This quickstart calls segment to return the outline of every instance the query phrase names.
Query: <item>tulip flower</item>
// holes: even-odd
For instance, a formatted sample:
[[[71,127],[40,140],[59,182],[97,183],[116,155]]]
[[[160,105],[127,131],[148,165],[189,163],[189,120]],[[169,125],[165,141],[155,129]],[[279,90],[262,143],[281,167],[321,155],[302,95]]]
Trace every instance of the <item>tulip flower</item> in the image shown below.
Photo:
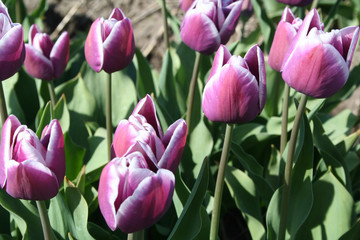
[[[174,173],[178,167],[186,141],[187,129],[185,121],[181,119],[172,124],[164,135],[157,118],[153,101],[149,94],[138,103],[128,120],[122,120],[119,124],[116,130],[112,147],[115,158],[106,165],[101,175],[98,189],[99,207],[109,227],[114,230],[118,227],[123,231],[128,233],[135,232],[148,227],[152,225],[162,217],[169,207],[172,199],[174,189],[175,181]]]
[[[186,13],[183,19],[180,29],[181,38],[185,44],[194,50],[204,54],[211,54],[219,48],[220,44],[226,44],[233,33],[234,33],[236,25],[240,15],[242,6],[242,0],[238,1],[212,0],[197,0]]]
[[[12,23],[7,9],[5,5],[0,0],[0,67],[0,82],[10,77],[16,73],[20,68],[24,61],[25,57],[25,51],[23,37],[23,29],[20,23]]]
[[[70,40],[67,32],[63,32],[58,39],[55,44],[51,40],[49,35],[45,33],[42,33],[36,24],[34,24],[30,27],[29,36],[29,43],[25,44],[26,50],[26,56],[24,64],[25,68],[29,75],[44,80],[50,81],[54,78],[59,78],[64,71],[68,62],[70,49]]]
[[[285,55],[282,67],[282,76],[284,80],[289,86],[302,93],[317,98],[326,98],[331,96],[341,89],[346,82],[349,75],[349,70],[351,62],[359,36],[359,27],[347,27],[340,30],[333,30],[330,32],[323,32],[321,27],[312,27],[316,19],[320,19],[315,9],[308,13],[295,38]]]
[[[112,12],[108,20],[101,18],[96,19],[94,23],[91,26],[85,44],[85,56],[88,63],[94,71],[99,72],[103,69],[106,73],[111,73],[126,68],[132,60],[135,52],[135,45],[133,31],[131,22],[119,8],[115,8]]]
[[[300,18],[296,18],[290,8],[286,7],[283,12],[282,17],[277,27],[272,44],[269,55],[269,59],[268,63],[275,71],[280,71],[284,57],[284,56],[288,49],[291,43],[299,29],[300,25],[302,24],[302,20]]]
[[[277,0],[278,2],[286,4],[293,6],[299,6],[301,7],[306,6],[313,2],[313,0]]]
[[[0,186],[6,190],[8,194],[15,198],[34,200],[46,200],[50,199],[56,195],[65,175],[65,155],[63,134],[58,120],[53,120],[44,128],[40,141],[32,130],[21,124],[14,115],[10,115],[2,127],[0,161]]]
[[[264,58],[261,49],[256,45],[249,49],[244,58],[237,56],[231,56],[230,52],[225,46],[221,45],[216,53],[212,68],[203,92],[202,108],[205,115],[209,120],[217,122],[234,123],[241,123],[250,121],[260,114],[265,105],[266,95],[266,82]]]
[[[179,1],[180,7],[183,11],[187,11],[193,3],[195,1],[193,0],[181,0]]]

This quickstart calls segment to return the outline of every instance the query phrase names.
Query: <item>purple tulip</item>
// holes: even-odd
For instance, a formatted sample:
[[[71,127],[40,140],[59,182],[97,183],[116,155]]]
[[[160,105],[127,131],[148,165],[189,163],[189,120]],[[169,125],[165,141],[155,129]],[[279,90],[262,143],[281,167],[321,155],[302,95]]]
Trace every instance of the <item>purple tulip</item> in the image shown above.
[[[226,44],[233,33],[234,33],[236,25],[240,15],[242,6],[242,0],[238,1],[230,0],[197,0],[186,13],[181,24],[181,37],[184,43],[192,49],[205,54],[211,54],[219,48],[220,44]]]
[[[260,114],[265,105],[266,95],[266,82],[264,58],[261,49],[256,45],[250,48],[244,58],[237,56],[232,56],[226,47],[221,45],[216,54],[210,74],[204,89],[203,95],[202,108],[205,115],[209,120],[217,122],[234,123],[241,123],[250,121]]]
[[[186,12],[191,6],[193,4],[194,0],[179,0],[180,8],[184,11]]]
[[[181,119],[172,124],[164,135],[160,126],[153,101],[149,95],[148,95],[140,101],[129,118],[129,120],[122,120],[119,124],[116,130],[112,147],[115,157],[110,163],[106,165],[101,175],[98,189],[99,207],[109,227],[114,230],[118,227],[123,231],[128,233],[137,231],[149,227],[159,220],[166,212],[171,203],[175,184],[175,179],[174,174],[179,164],[186,141],[187,129],[185,121]]]
[[[64,71],[68,62],[70,49],[70,40],[67,32],[63,32],[58,39],[55,44],[51,40],[49,35],[41,32],[36,24],[34,24],[30,27],[29,36],[29,43],[25,44],[26,50],[26,56],[24,64],[28,74],[36,78],[49,81],[53,80],[53,78],[59,78]]]
[[[323,32],[321,27],[312,25],[318,22],[319,16],[316,10],[314,9],[307,14],[297,34],[285,55],[282,67],[282,76],[284,80],[289,86],[302,93],[317,98],[326,98],[331,96],[341,89],[346,82],[349,75],[349,70],[351,62],[359,36],[359,27],[347,27],[340,30],[333,30],[327,33]]]
[[[286,4],[293,6],[306,6],[313,2],[313,0],[277,0],[278,2]]]
[[[282,17],[277,27],[275,34],[270,51],[269,55],[269,59],[268,64],[275,70],[280,72],[282,64],[284,56],[299,29],[300,25],[302,24],[302,20],[300,18],[296,18],[290,8],[286,7],[283,12]]]
[[[5,122],[2,129],[1,141],[0,164],[0,184],[1,188],[5,188],[8,194],[15,198],[34,200],[46,200],[50,199],[56,195],[65,175],[65,155],[63,134],[58,120],[53,120],[43,129],[41,140],[39,140],[35,133],[24,125],[22,125],[14,115],[10,115]]]
[[[0,67],[0,82],[10,77],[16,73],[20,68],[24,61],[25,57],[25,50],[23,38],[23,29],[20,23],[12,23],[7,9],[5,5],[0,0]]]
[[[104,20],[103,18],[98,18],[91,26],[85,44],[85,56],[88,63],[94,71],[99,72],[103,69],[106,73],[112,73],[123,69],[129,65],[135,53],[135,45],[132,25],[130,21],[119,8],[115,8],[112,12],[108,20]]]

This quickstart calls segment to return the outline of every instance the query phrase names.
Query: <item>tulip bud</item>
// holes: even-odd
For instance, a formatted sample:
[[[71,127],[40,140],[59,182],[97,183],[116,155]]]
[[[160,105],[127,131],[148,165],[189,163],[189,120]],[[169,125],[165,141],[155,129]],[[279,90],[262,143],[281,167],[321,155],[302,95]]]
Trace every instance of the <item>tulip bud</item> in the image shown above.
[[[25,68],[29,75],[44,80],[50,81],[54,78],[59,78],[64,71],[68,62],[70,49],[70,40],[67,32],[63,32],[58,39],[54,45],[48,34],[42,33],[36,24],[34,24],[30,27],[29,36],[29,43],[25,44],[26,50],[26,56],[24,64]]]
[[[0,0],[0,67],[0,82],[10,77],[16,73],[20,68],[24,61],[25,57],[25,51],[23,37],[23,29],[20,23],[12,23],[7,9],[5,5]]]
[[[238,1],[212,0],[197,0],[186,13],[183,19],[180,30],[181,38],[185,44],[194,50],[204,54],[211,54],[219,48],[220,44],[226,44],[233,33],[234,33],[236,25],[240,15],[242,6],[242,0]]]
[[[40,141],[35,133],[24,125],[22,125],[14,115],[10,115],[5,122],[2,129],[1,141],[0,164],[0,186],[6,190],[8,194],[15,198],[34,200],[46,200],[50,199],[56,195],[65,175],[65,155],[63,134],[58,120],[52,120],[49,125],[44,128]]]
[[[264,58],[261,49],[256,45],[249,49],[244,58],[237,56],[232,56],[226,47],[221,45],[216,54],[210,74],[204,89],[203,95],[202,108],[205,115],[209,120],[217,122],[234,123],[241,123],[250,121],[260,114],[265,105],[266,95],[266,82]]]
[[[122,120],[119,124],[116,130],[112,147],[115,158],[106,166],[101,174],[98,191],[100,209],[109,227],[114,230],[118,227],[123,231],[128,233],[138,231],[152,225],[162,217],[170,206],[174,189],[175,181],[174,173],[178,167],[186,141],[187,129],[185,121],[181,119],[172,124],[164,135],[160,126],[153,101],[149,94],[138,103],[128,120]]]
[[[313,2],[313,0],[277,0],[278,2],[286,4],[293,6],[299,6],[301,7],[306,6]]]
[[[299,29],[300,25],[302,24],[302,20],[300,18],[296,18],[290,8],[286,7],[283,12],[282,17],[277,27],[272,44],[269,55],[269,59],[268,64],[275,70],[280,72],[282,64],[284,56]]]
[[[333,30],[328,33],[323,32],[321,27],[311,27],[320,17],[315,9],[308,13],[295,38],[285,55],[282,67],[282,76],[284,80],[289,86],[302,93],[317,98],[326,98],[331,96],[341,89],[346,82],[349,75],[349,70],[351,62],[359,36],[359,27],[349,27],[339,30]]]
[[[130,21],[119,8],[115,8],[112,12],[108,20],[101,18],[96,19],[94,23],[91,26],[85,44],[85,57],[89,65],[94,71],[99,72],[103,69],[105,72],[110,73],[123,69],[129,65],[135,53],[135,44],[132,26]]]

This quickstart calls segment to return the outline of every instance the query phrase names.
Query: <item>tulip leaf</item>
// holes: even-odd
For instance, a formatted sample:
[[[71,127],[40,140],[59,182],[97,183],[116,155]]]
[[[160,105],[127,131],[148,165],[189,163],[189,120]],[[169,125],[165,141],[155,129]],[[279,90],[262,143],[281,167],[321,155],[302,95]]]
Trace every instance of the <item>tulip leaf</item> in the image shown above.
[[[339,240],[343,240],[354,239],[358,238],[360,235],[360,218],[352,227],[352,228],[341,236]]]
[[[281,111],[282,101],[283,97],[283,93],[285,82],[283,81],[280,73],[276,71],[271,69],[270,67],[266,66],[266,75],[267,81],[266,85],[267,91],[267,100],[264,109],[265,112],[268,117],[274,116],[278,116],[278,115]]]
[[[69,133],[65,133],[64,136],[64,143],[66,162],[66,172],[65,174],[68,179],[73,180],[76,178],[81,169],[83,165],[83,161],[85,154],[85,149],[82,147],[73,142],[72,138],[70,137]]]
[[[11,77],[5,81],[0,82],[3,86],[4,95],[6,103],[7,110],[9,115],[12,114],[16,116],[19,120],[21,123],[25,123],[26,120],[24,112],[21,105],[20,106],[21,102],[19,102],[18,97],[15,91],[14,90],[16,85],[18,81],[19,74],[16,74]]]
[[[88,229],[92,236],[96,239],[103,239],[112,240],[116,240],[125,239],[123,238],[117,237],[115,234],[111,233],[110,232],[105,230],[98,225],[92,222],[88,222]]]
[[[168,238],[172,240],[181,239],[194,239],[198,234],[202,232],[201,229],[206,221],[203,220],[201,210],[203,208],[202,203],[207,190],[209,178],[209,164],[207,158],[203,161],[203,164],[193,188],[189,197],[180,216]],[[209,239],[206,237],[202,239]]]
[[[250,232],[252,239],[265,239],[265,230],[262,219],[260,200],[259,193],[253,180],[246,174],[242,171],[231,166],[227,166],[225,174],[225,181],[227,185],[231,195],[234,199],[237,207],[241,210]]]
[[[10,212],[12,217],[14,218],[15,222],[24,238],[25,239],[33,240],[42,239],[43,235],[42,230],[40,219],[36,208],[28,201],[16,199],[7,194],[4,189],[0,189],[0,203],[3,208]]]
[[[61,126],[62,132],[65,133],[69,131],[70,125],[70,116],[66,101],[65,95],[62,95],[60,99],[58,101],[54,109],[54,118],[58,119]]]
[[[137,70],[136,88],[138,93],[138,96],[141,100],[141,98],[145,97],[146,94],[150,94],[153,93],[158,96],[158,91],[155,87],[155,86],[151,70],[148,62],[142,54],[140,50],[136,49],[135,55],[136,55],[135,61],[135,66]]]
[[[347,154],[354,144],[359,138],[360,134],[360,129],[352,134],[346,137],[344,137],[344,139],[336,145],[336,148],[339,153],[343,156],[346,156]]]
[[[350,230],[354,203],[352,197],[343,185],[338,180],[330,170],[315,182],[313,187],[314,197],[314,203],[310,215],[304,224],[298,232],[297,239],[338,239],[345,233]]]
[[[42,132],[45,127],[45,126],[49,124],[52,118],[51,113],[52,106],[50,102],[48,102],[45,106],[45,107],[40,109],[37,115],[36,122],[35,121],[36,125],[37,131],[36,129],[36,134],[40,140]]]

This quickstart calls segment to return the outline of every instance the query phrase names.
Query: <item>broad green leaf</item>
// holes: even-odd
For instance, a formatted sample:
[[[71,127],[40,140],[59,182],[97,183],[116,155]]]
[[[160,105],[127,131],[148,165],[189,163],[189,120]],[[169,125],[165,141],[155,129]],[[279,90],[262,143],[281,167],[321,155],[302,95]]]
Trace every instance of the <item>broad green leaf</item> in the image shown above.
[[[189,197],[191,192],[190,191],[186,185],[181,177],[180,172],[178,169],[177,172],[175,174],[175,181],[176,181],[174,194],[173,199],[173,201],[177,215],[178,218],[180,216]]]
[[[76,178],[81,169],[83,165],[83,161],[85,154],[85,149],[82,147],[73,142],[71,137],[70,137],[69,133],[65,133],[64,136],[65,158],[66,156],[66,172],[65,174],[68,179],[73,180]]]
[[[314,195],[314,203],[309,217],[299,231],[296,239],[338,239],[351,228],[352,217],[353,213],[353,207],[354,203],[351,195],[332,173],[331,171],[327,171],[320,179],[314,183],[313,189]]]
[[[341,141],[337,144],[336,143],[336,148],[339,153],[344,156],[348,153],[351,148],[352,147],[353,147],[355,143],[359,138],[360,134],[360,130],[357,131],[346,137]]]
[[[265,229],[262,220],[261,208],[260,199],[255,184],[251,178],[246,174],[240,170],[237,169],[230,166],[227,166],[225,174],[225,180],[231,195],[234,199],[237,207],[240,209],[249,229],[252,239],[265,239]]]
[[[281,108],[282,104],[284,84],[285,84],[281,77],[281,74],[267,66],[266,71],[267,82],[266,86],[267,90],[267,100],[264,109],[265,112],[268,117],[274,116],[278,116],[278,115],[282,110]]]
[[[284,169],[284,167],[281,163],[281,159],[280,152],[273,146],[271,146],[271,153],[269,161],[268,166],[265,170],[265,177],[266,179],[272,187],[273,189],[277,189],[282,181]]]
[[[40,109],[37,115],[36,122],[36,134],[40,140],[42,132],[45,127],[45,126],[49,124],[52,118],[52,106],[50,102],[48,102],[44,108]]]
[[[207,159],[205,159],[202,166],[197,179],[186,204],[180,216],[168,238],[172,240],[181,239],[192,239],[196,237],[201,231],[202,226],[204,223],[202,220],[202,215],[201,211],[202,207],[202,203],[207,189],[209,178],[209,164]],[[208,237],[204,238],[207,239]]]
[[[19,74],[16,74],[6,80],[1,82],[4,92],[4,95],[6,103],[7,111],[9,115],[12,114],[16,116],[19,120],[21,123],[25,123],[26,121],[25,115],[21,105],[20,106],[21,102],[19,102],[18,97],[15,91],[14,90],[16,85],[18,81]]]
[[[357,239],[360,235],[360,220],[358,220],[352,227],[350,230],[343,234],[339,240],[340,240]]]
[[[92,236],[96,239],[116,240],[124,239],[126,238],[120,238],[113,233],[109,231],[107,231],[96,224],[92,222],[88,222],[88,229]]]
[[[68,109],[67,106],[65,95],[62,95],[60,99],[58,101],[54,109],[54,118],[58,119],[61,126],[61,128],[63,132],[64,133],[68,132],[70,127],[70,114]]]
[[[148,62],[142,54],[140,50],[136,49],[135,55],[136,57],[134,61],[136,66],[137,72],[136,87],[139,97],[140,98],[144,98],[146,94],[150,94],[153,93],[157,95],[158,95],[158,89],[156,89],[153,78],[149,63]]]

